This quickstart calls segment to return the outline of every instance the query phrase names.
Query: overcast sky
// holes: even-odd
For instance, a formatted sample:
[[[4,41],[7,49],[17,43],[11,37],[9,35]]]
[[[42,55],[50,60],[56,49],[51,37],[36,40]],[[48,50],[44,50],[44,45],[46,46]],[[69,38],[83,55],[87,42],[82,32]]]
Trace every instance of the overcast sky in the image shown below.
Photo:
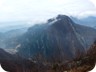
[[[34,22],[35,21],[42,21],[48,19],[48,18],[56,16],[58,14],[63,14],[77,16],[82,16],[91,14],[92,15],[96,15],[96,0],[0,0],[0,22],[10,21],[14,21],[29,20]]]

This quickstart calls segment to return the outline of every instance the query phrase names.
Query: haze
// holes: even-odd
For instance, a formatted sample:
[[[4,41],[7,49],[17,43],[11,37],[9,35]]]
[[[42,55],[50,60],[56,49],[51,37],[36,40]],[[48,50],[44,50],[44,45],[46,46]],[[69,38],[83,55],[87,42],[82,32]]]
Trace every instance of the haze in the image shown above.
[[[25,20],[35,22],[43,21],[49,18],[56,16],[58,14],[63,14],[70,15],[78,17],[82,17],[88,15],[96,15],[96,1],[94,0],[0,0],[0,22],[15,21],[21,21]]]

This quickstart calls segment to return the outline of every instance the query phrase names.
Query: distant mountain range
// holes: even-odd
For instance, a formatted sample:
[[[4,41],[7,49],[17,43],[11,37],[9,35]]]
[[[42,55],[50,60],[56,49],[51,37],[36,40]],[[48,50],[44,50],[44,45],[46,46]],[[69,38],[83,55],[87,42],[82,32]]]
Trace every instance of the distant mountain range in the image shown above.
[[[71,18],[74,22],[78,24],[87,26],[91,27],[96,28],[96,16],[87,16],[89,17],[81,18],[71,17]]]
[[[0,47],[3,48],[8,48],[6,49],[11,48],[12,48],[14,47],[10,45],[9,47],[9,43],[12,43],[13,44],[15,40],[16,42],[17,38],[26,32],[27,32],[27,28],[22,28],[20,29],[15,29],[5,32],[1,32],[0,35]]]
[[[6,32],[11,30],[20,29],[27,29],[33,24],[31,22],[25,21],[15,21],[11,22],[0,22],[0,32]]]

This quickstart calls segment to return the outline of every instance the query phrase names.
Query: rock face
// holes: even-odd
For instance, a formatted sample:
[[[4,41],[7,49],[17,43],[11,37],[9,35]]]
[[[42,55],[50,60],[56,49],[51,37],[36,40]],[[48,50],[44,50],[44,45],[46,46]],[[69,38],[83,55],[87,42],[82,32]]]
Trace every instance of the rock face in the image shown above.
[[[59,15],[55,18],[49,19],[47,23],[45,24],[40,25],[36,25],[32,27],[30,27],[28,31],[20,38],[20,42],[19,43],[17,43],[21,45],[17,48],[18,52],[17,53],[24,58],[35,60],[38,61],[36,60],[43,62],[47,62],[45,61],[53,63],[63,62],[61,63],[68,61],[68,60],[72,60],[74,58],[79,54],[80,55],[82,55],[86,53],[88,48],[89,48],[94,41],[96,37],[96,30],[89,27],[87,27],[80,25],[74,23],[68,16],[63,15]]]

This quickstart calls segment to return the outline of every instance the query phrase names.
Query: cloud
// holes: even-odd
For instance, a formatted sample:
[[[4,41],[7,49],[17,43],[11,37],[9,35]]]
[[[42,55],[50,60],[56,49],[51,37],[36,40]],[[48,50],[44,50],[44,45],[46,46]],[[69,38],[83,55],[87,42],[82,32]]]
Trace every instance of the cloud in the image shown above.
[[[96,8],[96,0],[90,0],[95,6]]]
[[[76,16],[77,15],[81,14],[83,12],[90,11],[94,11],[96,9],[92,3],[88,0],[0,0],[0,21],[12,21],[16,20],[14,21],[19,20],[33,20],[31,21],[37,20],[35,21],[45,20],[49,18],[57,15],[58,14],[74,15]]]
[[[96,10],[92,11],[86,11],[81,13],[76,17],[79,18],[84,18],[90,16],[96,16]]]

